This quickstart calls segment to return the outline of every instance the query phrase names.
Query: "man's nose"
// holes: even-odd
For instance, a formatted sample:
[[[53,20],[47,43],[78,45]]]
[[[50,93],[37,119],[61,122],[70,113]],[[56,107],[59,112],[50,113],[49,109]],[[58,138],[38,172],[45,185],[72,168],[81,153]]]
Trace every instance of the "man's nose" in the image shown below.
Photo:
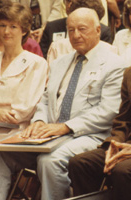
[[[76,38],[80,37],[80,34],[78,30],[76,29],[74,32],[74,38]]]

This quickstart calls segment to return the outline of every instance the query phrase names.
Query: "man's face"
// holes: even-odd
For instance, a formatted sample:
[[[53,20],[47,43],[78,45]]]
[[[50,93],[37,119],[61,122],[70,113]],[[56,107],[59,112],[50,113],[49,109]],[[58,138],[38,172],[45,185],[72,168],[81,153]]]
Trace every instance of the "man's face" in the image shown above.
[[[71,44],[72,44],[73,48],[77,50],[78,52],[79,53],[83,55],[93,48],[99,41],[100,35],[100,27],[95,27],[94,22],[94,21],[90,16],[84,15],[78,15],[78,12],[74,12],[73,14],[72,12],[68,19],[67,23],[67,27]]]

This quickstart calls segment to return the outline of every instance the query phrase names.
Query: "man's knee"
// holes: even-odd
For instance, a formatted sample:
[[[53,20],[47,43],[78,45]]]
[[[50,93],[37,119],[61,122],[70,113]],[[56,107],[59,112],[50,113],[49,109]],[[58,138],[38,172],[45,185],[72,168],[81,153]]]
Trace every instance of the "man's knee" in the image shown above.
[[[68,167],[69,169],[69,170],[75,167],[73,166],[77,166],[78,162],[80,162],[80,160],[77,155],[75,156],[70,158]]]
[[[127,159],[127,160],[121,162],[117,164],[116,165],[112,171],[112,176],[115,178],[113,179],[117,178],[117,180],[121,179],[122,178],[123,179],[127,177],[128,179],[130,177],[131,179],[131,159]]]

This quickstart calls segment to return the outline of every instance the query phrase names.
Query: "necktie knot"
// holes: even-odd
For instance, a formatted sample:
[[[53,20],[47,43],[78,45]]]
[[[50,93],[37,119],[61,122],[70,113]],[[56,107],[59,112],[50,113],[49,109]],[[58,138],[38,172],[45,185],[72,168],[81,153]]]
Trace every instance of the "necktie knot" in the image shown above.
[[[78,55],[77,60],[78,58],[78,62],[82,63],[86,58],[86,56],[84,55]]]

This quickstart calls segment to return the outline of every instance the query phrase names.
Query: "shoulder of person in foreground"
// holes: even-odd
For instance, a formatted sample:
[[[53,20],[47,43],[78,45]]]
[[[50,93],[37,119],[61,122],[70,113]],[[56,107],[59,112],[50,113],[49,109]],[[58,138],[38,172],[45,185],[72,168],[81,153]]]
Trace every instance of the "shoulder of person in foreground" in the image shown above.
[[[108,43],[104,42],[105,41],[100,41],[99,44],[99,48],[96,50],[95,55],[96,53],[95,57],[96,59],[96,56],[100,58],[98,59],[104,60],[102,61],[106,64],[105,65],[107,64],[107,66],[109,65],[111,66],[107,69],[110,70],[117,67],[115,66],[118,66],[118,68],[127,68],[128,66],[127,67],[126,63],[123,58],[120,57],[116,52],[116,48]]]
[[[121,29],[123,30],[119,30],[115,35],[115,37],[113,43],[113,45],[117,38],[118,42],[124,41],[123,40],[123,38],[127,37],[127,33],[129,37],[130,35],[131,37],[131,31],[128,29]]]
[[[27,50],[24,50],[23,58],[25,56],[26,59],[31,61],[34,62],[39,62],[40,63],[41,62],[47,64],[47,62],[45,58],[38,55],[34,53]]]

